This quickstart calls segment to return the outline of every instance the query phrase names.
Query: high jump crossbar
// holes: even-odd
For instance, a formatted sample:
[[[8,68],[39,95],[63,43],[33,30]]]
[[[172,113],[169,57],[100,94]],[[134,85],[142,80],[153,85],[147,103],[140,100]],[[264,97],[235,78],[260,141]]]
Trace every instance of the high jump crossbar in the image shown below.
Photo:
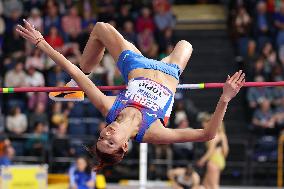
[[[0,88],[0,93],[12,93],[39,92],[56,92],[75,91],[80,91],[82,90],[78,87],[19,87],[15,88],[11,87],[8,87],[4,88]],[[199,89],[218,88],[222,88],[224,85],[224,83],[199,83],[197,84],[179,84],[177,88],[178,89]],[[246,82],[243,87],[267,87],[284,86],[284,81],[280,81],[276,82]],[[125,90],[127,86],[123,85],[119,85],[121,86],[96,86],[102,91],[123,90]]]

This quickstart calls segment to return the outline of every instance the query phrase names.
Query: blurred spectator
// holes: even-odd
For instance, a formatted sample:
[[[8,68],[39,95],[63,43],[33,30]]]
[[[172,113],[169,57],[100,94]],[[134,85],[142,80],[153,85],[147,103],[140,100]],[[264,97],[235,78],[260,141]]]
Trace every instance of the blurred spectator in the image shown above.
[[[173,151],[175,159],[182,160],[192,160],[193,158],[193,143],[191,142],[186,142],[184,143],[175,143],[171,146],[173,146]],[[181,120],[177,123],[177,128],[175,129],[185,129],[190,127],[189,125],[189,121],[185,118]]]
[[[273,134],[271,133],[272,131],[275,135],[275,121],[274,113],[271,108],[269,100],[264,98],[260,103],[260,108],[255,111],[253,116],[252,121],[254,128],[253,128],[257,133],[262,134]]]
[[[115,5],[113,0],[98,0],[98,20],[102,21],[103,22],[107,22],[113,19],[115,14],[115,8],[114,4]]]
[[[228,155],[229,151],[229,148],[228,141],[224,126],[224,125],[223,121],[220,126],[218,128],[215,138],[207,142],[207,150],[205,154],[198,160],[197,164],[200,168],[206,166],[206,172],[203,181],[204,186],[207,188],[219,188],[220,186],[220,176],[226,165],[226,159]],[[201,119],[202,125],[203,128],[208,127],[205,125],[207,125],[211,117],[212,116],[207,117],[208,115],[207,116]]]
[[[151,10],[147,7],[143,7],[141,11],[141,15],[138,18],[136,22],[136,30],[138,33],[142,32],[146,29],[148,29],[153,33],[154,33],[155,27],[154,21],[151,14]]]
[[[36,69],[32,66],[29,66],[27,72],[27,79],[26,77],[27,86],[34,87],[44,87],[45,85],[44,77],[43,74],[35,70]],[[35,93],[33,92],[31,92],[27,94],[28,96],[28,107],[30,110],[34,110],[35,106],[39,103],[46,104],[47,102],[47,94],[43,92],[39,92]]]
[[[143,32],[139,33],[137,39],[138,37],[138,47],[142,53],[143,54],[146,56],[149,56],[151,49],[154,48],[155,43],[154,38],[154,36],[150,29],[145,29]]]
[[[24,1],[24,9],[26,12],[30,12],[34,9],[37,9],[42,10],[43,6],[42,8],[44,1],[42,0],[31,0],[27,1]]]
[[[19,35],[16,31],[14,27],[13,28],[9,33],[5,33],[3,43],[2,49],[5,56],[9,56],[12,58],[18,58],[24,55],[25,46],[25,42],[23,38],[19,36]],[[18,45],[15,45],[16,44]]]
[[[39,48],[34,48],[31,53],[31,55],[26,58],[25,67],[27,70],[29,67],[33,67],[38,70],[43,71],[44,71],[45,67],[45,63],[44,60],[45,62],[44,56],[41,51],[41,50],[37,49]]]
[[[62,17],[62,28],[65,33],[69,38],[71,34],[74,37],[80,36],[79,35],[82,29],[81,26],[81,19],[78,15],[78,12],[76,6],[73,6],[68,10],[68,14]]]
[[[61,19],[58,13],[58,3],[54,0],[47,0],[45,4],[46,17],[45,15],[44,20],[44,34],[46,34],[50,32],[52,26],[53,27],[57,28],[58,31],[61,31]]]
[[[4,14],[6,19],[5,26],[6,24],[6,28],[5,33],[8,34],[14,29],[16,25],[21,23],[22,21],[22,7],[17,5],[18,3],[21,4],[21,1],[15,0],[5,0],[4,5],[5,9],[4,10]],[[5,4],[5,2],[10,2],[12,3],[8,5],[8,8]],[[15,5],[17,6],[13,7],[11,7]],[[14,3],[16,4],[13,4]],[[10,9],[12,10],[9,10]]]
[[[234,22],[235,31],[237,36],[238,52],[241,57],[245,56],[247,51],[248,38],[250,33],[251,25],[251,19],[245,8],[241,6],[242,7],[238,7],[236,16]]]
[[[51,118],[51,122],[52,126],[56,128],[61,124],[62,124],[62,122],[68,123],[68,121],[66,113],[63,112],[62,103],[60,102],[57,102],[53,103],[52,107]]]
[[[86,10],[83,12],[82,25],[82,29],[84,30],[88,30],[89,25],[91,24],[95,25],[97,21],[94,17],[92,10]]]
[[[12,164],[12,161],[15,155],[15,149],[10,145],[5,147],[4,148],[4,152],[3,156],[0,156],[0,166],[7,166]]]
[[[44,124],[44,125],[48,125],[49,121],[49,120],[48,116],[46,112],[45,104],[41,102],[40,102],[36,104],[36,108],[35,109],[29,116],[29,128],[30,130],[34,130],[33,126],[38,122],[40,122]]]
[[[277,30],[278,35],[277,33],[276,43],[278,47],[282,47],[280,46],[284,45],[284,4],[282,1],[281,4],[279,12],[276,12],[274,18],[274,23]]]
[[[93,23],[89,23],[83,32],[82,31],[78,38],[79,48],[80,52],[83,53],[83,51],[86,45],[91,33],[93,29],[94,25]]]
[[[276,125],[280,131],[283,131],[284,127],[284,98],[281,98],[280,103],[276,107],[274,112],[275,114],[274,118],[275,118]]]
[[[195,189],[203,189],[205,188],[201,185],[200,184],[200,177],[197,172],[193,169],[193,167],[189,165],[185,168],[176,168],[168,170],[167,175],[168,175],[168,179],[172,182],[172,188],[175,189],[179,189],[184,188],[184,189],[188,188]]]
[[[34,26],[38,31],[43,32],[43,18],[41,17],[41,13],[39,9],[37,8],[33,8],[31,11],[30,15],[27,20],[30,24]]]
[[[256,10],[254,32],[257,39],[258,44],[260,48],[262,48],[265,42],[269,41],[269,35],[273,34],[272,33],[272,19],[268,13],[267,11],[267,7],[266,2],[262,1],[259,1],[256,6]]]
[[[17,63],[14,68],[6,73],[5,78],[5,86],[8,87],[23,87],[27,86],[27,76],[24,71],[23,64],[22,62],[17,62]]]
[[[63,51],[62,50],[64,43],[63,39],[60,35],[57,28],[58,27],[52,26],[51,25],[49,33],[45,38],[46,41],[54,48],[59,51]]]
[[[61,67],[57,65],[55,65],[48,73],[48,80],[47,82],[48,86],[61,86],[57,84],[63,81],[63,87],[66,82],[70,81],[70,76],[64,71],[63,71]]]
[[[277,57],[276,53],[273,48],[272,43],[268,42],[266,42],[262,50],[262,54],[264,58],[264,71],[265,75],[270,75],[273,69],[277,64]]]
[[[42,156],[47,148],[48,136],[46,132],[46,127],[43,122],[38,122],[34,124],[34,129],[33,133],[30,138],[28,138],[26,142],[25,147],[27,154],[27,155],[38,156]]]
[[[156,8],[155,17],[154,15],[154,20],[158,30],[160,31],[164,31],[167,28],[173,28],[175,25],[175,19],[171,11],[169,10],[167,10],[167,6],[157,6]]]
[[[133,22],[129,21],[126,21],[123,25],[123,29],[121,33],[125,39],[134,44],[138,43],[137,42],[137,38],[134,28]]]
[[[11,112],[11,114],[7,116],[6,125],[8,131],[14,134],[18,134],[17,135],[24,133],[27,130],[28,124],[26,115],[22,113],[20,107],[14,107]]]
[[[5,17],[9,17],[13,14],[14,14],[15,11],[17,11],[17,14],[22,15],[23,13],[23,5],[21,0],[3,0],[4,13]]]
[[[130,5],[126,4],[122,4],[124,5],[121,5],[119,10],[120,10],[118,15],[116,19],[116,21],[118,28],[122,28],[121,29],[124,27],[124,23],[128,22],[132,22],[133,25],[133,18],[131,14],[130,13]]]
[[[5,154],[4,149],[7,147],[11,146],[11,142],[7,137],[5,134],[1,134],[0,137],[0,156],[3,156]]]
[[[257,107],[257,105],[263,101],[263,99],[270,99],[271,101],[272,96],[271,89],[264,87],[250,87],[248,90],[247,94],[247,98],[249,105],[249,107],[253,109]],[[263,82],[264,80],[262,76],[257,76],[255,80],[257,82]]]
[[[175,42],[174,43],[173,29],[171,28],[166,28],[162,34],[159,38],[159,44],[160,52],[165,52],[169,46],[172,46]]]
[[[106,52],[102,60],[102,64],[107,71],[107,85],[109,86],[113,86],[114,84],[114,79],[115,71],[116,67],[115,62],[112,56],[107,52]]]
[[[96,173],[91,170],[91,166],[88,159],[85,157],[78,157],[76,161],[76,164],[70,168],[69,172],[70,184],[70,188],[73,189],[94,189],[95,187]]]
[[[66,136],[67,130],[67,123],[63,121],[62,121],[55,130],[54,134],[53,147],[53,153],[55,157],[69,157],[74,155],[75,153],[75,149],[71,148],[70,141],[67,135]]]

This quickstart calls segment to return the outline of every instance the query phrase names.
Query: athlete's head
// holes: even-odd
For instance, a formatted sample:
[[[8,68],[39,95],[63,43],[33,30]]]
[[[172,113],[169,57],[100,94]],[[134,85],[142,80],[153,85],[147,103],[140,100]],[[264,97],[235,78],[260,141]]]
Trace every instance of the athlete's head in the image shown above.
[[[106,166],[115,164],[120,162],[123,158],[125,154],[128,150],[128,142],[129,138],[123,127],[116,121],[115,121],[110,124],[102,129],[99,137],[95,147],[95,153],[98,159],[99,164],[97,165],[95,169],[97,170],[101,169]]]

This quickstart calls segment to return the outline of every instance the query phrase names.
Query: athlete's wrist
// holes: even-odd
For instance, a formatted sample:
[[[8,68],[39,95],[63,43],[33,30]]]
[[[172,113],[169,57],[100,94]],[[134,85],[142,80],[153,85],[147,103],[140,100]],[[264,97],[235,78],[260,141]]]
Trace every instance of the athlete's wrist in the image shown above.
[[[222,94],[219,101],[225,103],[229,103],[231,99]]]

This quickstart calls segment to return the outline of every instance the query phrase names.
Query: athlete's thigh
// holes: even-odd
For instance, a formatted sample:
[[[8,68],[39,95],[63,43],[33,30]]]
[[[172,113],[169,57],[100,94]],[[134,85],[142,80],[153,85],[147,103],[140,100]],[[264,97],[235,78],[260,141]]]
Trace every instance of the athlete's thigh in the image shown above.
[[[111,54],[115,61],[117,61],[122,51],[127,50],[131,50],[137,53],[140,53],[140,51],[131,43],[124,39],[124,37],[111,25],[107,23],[104,23],[101,22],[97,23],[94,29],[95,35],[103,44],[106,48],[110,54]]]
[[[191,56],[192,52],[192,47],[190,43],[184,40],[180,40],[176,45],[174,49],[169,56],[168,56],[161,60],[164,62],[175,64],[176,64],[180,67],[181,71],[183,71],[187,64]]]

